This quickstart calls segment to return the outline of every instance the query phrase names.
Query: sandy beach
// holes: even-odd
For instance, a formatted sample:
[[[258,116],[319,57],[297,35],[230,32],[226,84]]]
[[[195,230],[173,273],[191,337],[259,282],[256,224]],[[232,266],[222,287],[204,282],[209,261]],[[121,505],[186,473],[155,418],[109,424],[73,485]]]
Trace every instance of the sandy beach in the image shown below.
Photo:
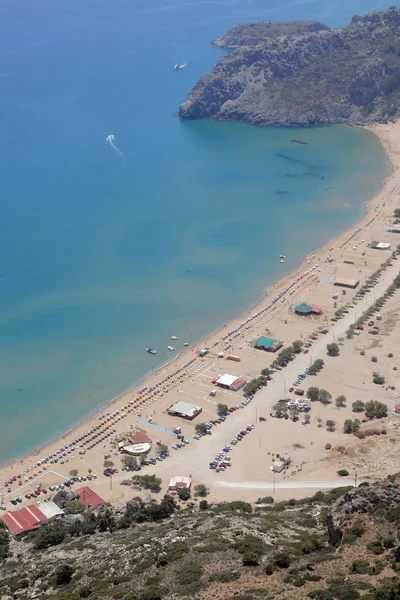
[[[122,473],[121,456],[115,444],[134,432],[145,432],[153,441],[150,456],[157,456],[157,441],[169,445],[170,457],[154,466],[145,466],[140,473],[155,473],[162,478],[164,492],[172,475],[191,475],[195,484],[204,482],[210,490],[210,499],[254,499],[272,492],[279,498],[302,496],[340,480],[336,473],[339,468],[346,468],[350,474],[348,480],[377,477],[395,471],[393,448],[400,434],[394,407],[397,401],[399,376],[393,368],[400,346],[400,321],[396,297],[390,299],[382,310],[382,325],[378,335],[372,336],[366,330],[351,340],[345,339],[345,331],[375,299],[381,296],[399,273],[400,261],[394,261],[392,266],[383,272],[375,289],[356,304],[351,304],[357,290],[346,289],[344,294],[334,283],[335,278],[358,279],[361,285],[390,255],[400,241],[400,235],[387,231],[393,220],[393,210],[400,207],[400,121],[394,124],[381,125],[371,129],[379,138],[393,166],[393,173],[385,182],[380,193],[368,201],[364,219],[308,257],[297,270],[274,284],[255,307],[203,340],[188,348],[173,360],[150,375],[138,386],[127,391],[61,437],[0,468],[0,503],[12,509],[11,499],[33,491],[39,482],[44,487],[61,483],[75,469],[80,475],[97,474],[97,479],[88,482],[105,500],[117,505],[122,504],[134,494],[132,488],[119,484],[134,473]],[[307,353],[300,354],[284,370],[275,372],[268,386],[259,391],[248,405],[233,412],[226,421],[213,428],[213,435],[194,440],[195,424],[217,418],[217,404],[238,405],[243,399],[242,392],[218,388],[215,398],[209,394],[215,387],[211,380],[226,373],[250,380],[274,360],[274,354],[255,349],[252,343],[258,336],[268,336],[282,341],[285,348],[295,340],[306,341],[315,336]],[[325,359],[325,369],[315,377],[306,379],[301,386],[306,390],[311,384],[326,389],[335,397],[344,393],[348,405],[343,408],[314,402],[310,410],[311,424],[302,425],[302,415],[298,421],[270,418],[272,407],[282,397],[294,396],[288,392],[297,376],[317,358]],[[351,410],[352,401],[379,399],[387,404],[389,415],[380,426],[388,431],[386,436],[361,441],[343,433],[343,420],[357,416]],[[244,427],[253,423],[255,427],[231,452],[232,466],[219,474],[209,468],[209,461]],[[180,399],[201,406],[203,412],[191,422],[167,415],[167,408]],[[293,459],[289,468],[273,477],[269,466],[276,455],[286,453]],[[322,308],[322,315],[304,317],[294,314],[294,306],[304,301]],[[385,385],[377,386],[372,381],[371,353],[377,356],[379,371],[385,374]],[[178,425],[190,440],[188,445],[178,450],[170,449],[177,439],[171,433]],[[103,475],[103,462],[107,454],[120,471],[110,479]],[[340,343],[340,357],[326,357],[326,344],[333,341]],[[340,321],[331,321],[335,311],[346,303],[352,306]],[[319,419],[336,421],[335,431],[331,432],[317,424]],[[372,240],[391,244],[391,250],[378,250],[370,247]],[[198,349],[208,347],[210,351],[204,358],[198,357]],[[239,362],[226,360],[228,353],[241,357]],[[326,442],[332,445],[332,452],[325,449]],[[325,335],[317,332],[325,328],[329,331]],[[14,476],[15,482],[5,485]],[[396,358],[388,358],[388,351]]]

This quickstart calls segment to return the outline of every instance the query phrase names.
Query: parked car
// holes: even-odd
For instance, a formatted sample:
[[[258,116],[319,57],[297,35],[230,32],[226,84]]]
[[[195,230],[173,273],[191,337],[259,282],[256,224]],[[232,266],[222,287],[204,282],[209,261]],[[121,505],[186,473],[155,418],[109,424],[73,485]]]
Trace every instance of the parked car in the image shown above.
[[[259,421],[261,422],[265,422],[267,419],[264,417],[259,417]]]

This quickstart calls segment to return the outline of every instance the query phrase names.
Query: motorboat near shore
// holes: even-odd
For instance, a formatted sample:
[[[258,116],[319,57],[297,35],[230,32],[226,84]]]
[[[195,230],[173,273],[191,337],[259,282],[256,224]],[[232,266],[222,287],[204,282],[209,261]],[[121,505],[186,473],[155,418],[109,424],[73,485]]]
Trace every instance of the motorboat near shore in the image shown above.
[[[154,355],[158,352],[151,347],[147,347],[146,350],[147,353]]]
[[[168,350],[173,351],[176,349],[172,346],[170,345],[167,346]]]

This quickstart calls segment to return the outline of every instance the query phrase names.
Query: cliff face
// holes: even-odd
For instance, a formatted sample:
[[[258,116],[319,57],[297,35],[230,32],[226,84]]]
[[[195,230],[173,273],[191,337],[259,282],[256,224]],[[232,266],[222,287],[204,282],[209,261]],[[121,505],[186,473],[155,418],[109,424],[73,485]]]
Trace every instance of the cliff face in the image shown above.
[[[384,121],[400,114],[400,8],[393,8],[354,18],[349,25],[336,31],[316,22],[292,22],[279,24],[261,23],[235,26],[226,34],[214,42],[216,46],[235,49],[228,55],[220,58],[211,72],[203,75],[178,110],[181,119],[208,118],[246,122],[259,125],[280,126],[306,126],[341,123],[362,124]]]

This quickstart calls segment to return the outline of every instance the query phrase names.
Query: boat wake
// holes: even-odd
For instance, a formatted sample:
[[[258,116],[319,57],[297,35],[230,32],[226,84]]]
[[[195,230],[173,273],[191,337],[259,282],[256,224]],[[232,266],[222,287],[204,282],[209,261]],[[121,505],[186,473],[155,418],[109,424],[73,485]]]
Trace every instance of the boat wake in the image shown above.
[[[126,164],[126,159],[123,153],[118,149],[114,143],[115,139],[115,137],[113,134],[109,134],[106,139],[106,141],[108,141],[110,145],[120,156],[123,162],[123,164]]]

